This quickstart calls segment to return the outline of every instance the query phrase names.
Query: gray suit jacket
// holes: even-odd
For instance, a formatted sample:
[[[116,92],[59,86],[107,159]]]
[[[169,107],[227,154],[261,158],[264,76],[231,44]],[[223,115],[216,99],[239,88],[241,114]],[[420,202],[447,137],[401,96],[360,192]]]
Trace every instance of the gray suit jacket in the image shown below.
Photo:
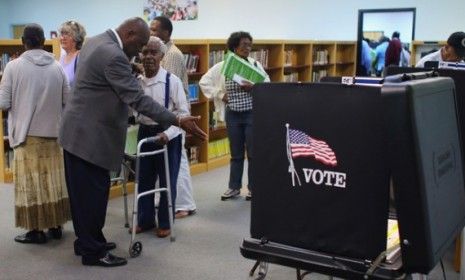
[[[128,58],[118,44],[117,38],[111,30],[107,30],[106,32],[88,39],[80,52],[74,88],[65,106],[58,140],[63,149],[89,162],[108,170],[118,170],[123,158],[127,127],[128,105],[137,111],[163,125],[170,125],[177,124],[176,116],[154,101],[151,97],[145,95],[138,81],[132,73]]]

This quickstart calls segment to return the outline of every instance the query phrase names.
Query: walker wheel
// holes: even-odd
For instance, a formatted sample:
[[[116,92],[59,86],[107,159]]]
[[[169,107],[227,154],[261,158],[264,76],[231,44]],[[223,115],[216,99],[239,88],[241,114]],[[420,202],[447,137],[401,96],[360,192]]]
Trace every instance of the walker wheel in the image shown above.
[[[176,237],[172,236],[170,236],[170,242],[175,242],[176,241]]]
[[[142,243],[138,241],[136,242],[135,242],[130,246],[129,253],[132,258],[137,257],[141,254],[142,250]]]

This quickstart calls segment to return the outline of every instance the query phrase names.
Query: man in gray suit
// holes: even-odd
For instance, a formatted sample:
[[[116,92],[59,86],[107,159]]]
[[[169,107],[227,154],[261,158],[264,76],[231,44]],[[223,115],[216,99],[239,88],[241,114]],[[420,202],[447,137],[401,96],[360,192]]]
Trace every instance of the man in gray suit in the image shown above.
[[[75,81],[75,87],[65,107],[59,135],[59,142],[64,149],[65,173],[71,207],[74,228],[77,238],[74,243],[75,255],[82,255],[82,264],[104,266],[108,267],[125,265],[127,260],[113,255],[107,252],[116,247],[115,243],[107,242],[102,232],[104,226],[110,185],[109,170],[118,170],[123,159],[128,115],[128,106],[165,126],[176,125],[205,141],[206,135],[195,123],[198,117],[174,115],[144,93],[135,77],[131,72],[130,59],[137,54],[148,41],[150,33],[148,26],[142,18],[132,18],[125,21],[115,30],[111,29],[97,36],[87,39],[80,52]]]

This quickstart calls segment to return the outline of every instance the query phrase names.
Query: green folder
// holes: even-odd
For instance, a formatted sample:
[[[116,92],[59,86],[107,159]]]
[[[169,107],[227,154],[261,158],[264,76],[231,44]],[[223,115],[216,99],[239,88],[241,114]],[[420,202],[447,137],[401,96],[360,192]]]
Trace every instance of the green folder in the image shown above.
[[[266,74],[258,68],[251,64],[247,61],[232,52],[228,52],[226,55],[223,66],[222,65],[221,73],[226,77],[240,84],[244,81],[244,80],[254,84],[255,83],[263,82],[265,80]]]
[[[137,150],[137,146],[138,142],[137,141],[137,137],[139,126],[140,125],[135,125],[128,127],[127,132],[125,147],[125,152],[126,154],[135,155]]]

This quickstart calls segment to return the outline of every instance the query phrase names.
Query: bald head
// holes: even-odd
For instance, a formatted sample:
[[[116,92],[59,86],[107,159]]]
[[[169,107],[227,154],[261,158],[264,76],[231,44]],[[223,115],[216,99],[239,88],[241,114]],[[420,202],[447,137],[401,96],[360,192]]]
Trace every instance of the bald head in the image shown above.
[[[148,25],[143,19],[138,17],[133,17],[135,18],[130,18],[124,21],[116,30],[122,41],[123,45],[123,49],[126,55],[130,58],[137,55],[141,50],[143,46],[147,44],[150,36],[150,30]]]

